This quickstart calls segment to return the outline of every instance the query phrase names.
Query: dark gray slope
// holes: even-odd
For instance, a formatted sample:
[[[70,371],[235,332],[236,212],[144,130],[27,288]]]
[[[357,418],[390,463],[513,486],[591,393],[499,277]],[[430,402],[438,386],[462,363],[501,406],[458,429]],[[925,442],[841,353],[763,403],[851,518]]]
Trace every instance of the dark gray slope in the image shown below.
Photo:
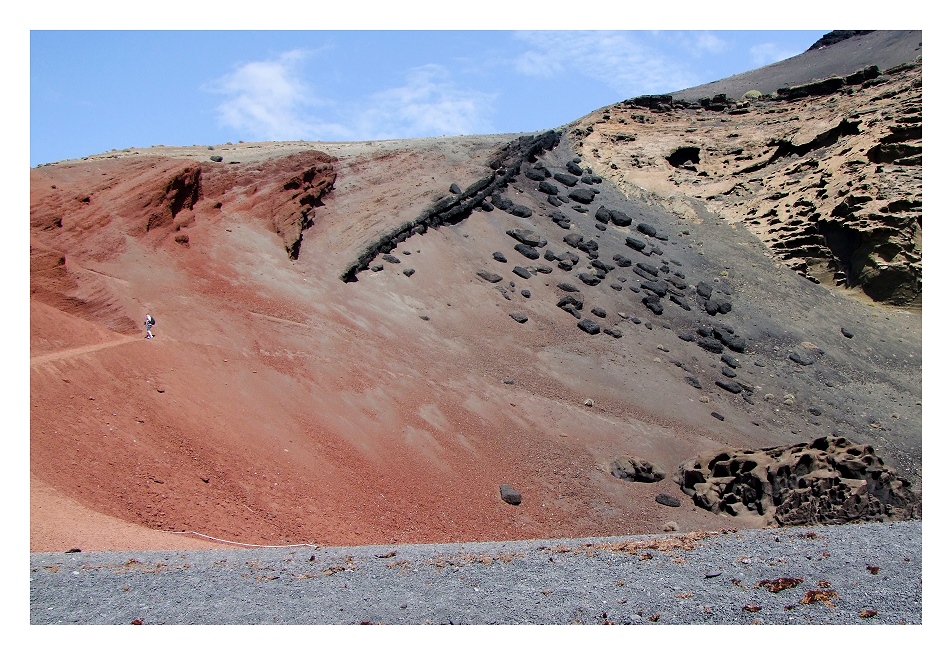
[[[265,550],[32,554],[30,560],[30,624],[38,624],[410,624],[604,624],[922,624],[922,550],[921,521],[748,531],[719,534],[696,540],[681,535],[435,545],[412,545],[315,549],[303,547]],[[784,578],[801,579],[798,585],[774,593],[758,583]],[[824,592],[825,601],[807,603],[808,592]]]
[[[911,61],[922,55],[922,30],[878,30],[865,35],[857,36],[817,50],[812,50],[773,64],[711,83],[679,91],[672,94],[675,99],[694,100],[723,93],[732,98],[738,98],[751,89],[764,93],[773,93],[779,88],[834,76],[846,75],[870,65],[876,65],[883,71],[894,66]]]

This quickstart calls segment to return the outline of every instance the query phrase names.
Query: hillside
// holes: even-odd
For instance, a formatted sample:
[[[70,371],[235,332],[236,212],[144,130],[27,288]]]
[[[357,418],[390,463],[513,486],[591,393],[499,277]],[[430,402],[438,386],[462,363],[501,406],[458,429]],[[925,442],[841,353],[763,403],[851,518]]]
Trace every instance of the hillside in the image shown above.
[[[921,67],[913,61],[819,95],[794,91],[754,100],[630,100],[546,133],[351,143],[243,143],[209,147],[159,147],[103,154],[31,169],[30,376],[31,551],[203,547],[204,540],[157,531],[194,531],[221,539],[262,544],[309,542],[332,545],[550,538],[763,526],[786,513],[756,495],[706,511],[680,465],[721,449],[748,451],[819,441],[797,454],[821,461],[837,451],[849,471],[795,467],[794,479],[832,478],[841,493],[870,500],[869,519],[919,514],[919,500],[906,491],[921,481]],[[642,460],[665,472],[655,483],[629,482]],[[143,339],[144,314],[156,316],[155,340]],[[521,494],[518,506],[501,499],[502,484]],[[851,76],[853,59],[844,56],[833,74]],[[874,448],[847,454],[838,438]],[[845,40],[811,54],[831,60]],[[828,505],[799,500],[830,520]]]

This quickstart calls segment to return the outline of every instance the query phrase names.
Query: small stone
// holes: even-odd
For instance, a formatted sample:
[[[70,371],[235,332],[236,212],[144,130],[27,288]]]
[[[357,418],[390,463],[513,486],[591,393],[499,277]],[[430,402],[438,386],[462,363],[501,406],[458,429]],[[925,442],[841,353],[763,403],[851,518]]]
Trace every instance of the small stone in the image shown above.
[[[593,407],[593,400],[589,398],[584,401],[584,406],[589,407]]]

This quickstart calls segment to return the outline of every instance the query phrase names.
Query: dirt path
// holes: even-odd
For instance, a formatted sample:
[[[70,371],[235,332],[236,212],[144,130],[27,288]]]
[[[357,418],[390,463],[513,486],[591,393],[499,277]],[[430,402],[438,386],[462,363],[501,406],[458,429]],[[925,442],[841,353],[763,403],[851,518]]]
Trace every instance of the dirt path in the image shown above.
[[[37,365],[63,359],[70,358],[105,349],[132,343],[145,338],[128,336],[119,340],[73,348],[30,358],[31,367]]]

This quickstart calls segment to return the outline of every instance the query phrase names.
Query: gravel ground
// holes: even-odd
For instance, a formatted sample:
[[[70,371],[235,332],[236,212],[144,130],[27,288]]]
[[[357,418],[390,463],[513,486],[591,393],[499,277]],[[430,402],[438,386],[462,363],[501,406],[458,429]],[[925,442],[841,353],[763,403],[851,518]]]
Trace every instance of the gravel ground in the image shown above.
[[[922,523],[910,522],[647,536],[453,544],[315,548],[311,547],[161,552],[36,553],[30,556],[30,624],[624,624],[922,624]],[[769,584],[787,578],[785,590]]]

